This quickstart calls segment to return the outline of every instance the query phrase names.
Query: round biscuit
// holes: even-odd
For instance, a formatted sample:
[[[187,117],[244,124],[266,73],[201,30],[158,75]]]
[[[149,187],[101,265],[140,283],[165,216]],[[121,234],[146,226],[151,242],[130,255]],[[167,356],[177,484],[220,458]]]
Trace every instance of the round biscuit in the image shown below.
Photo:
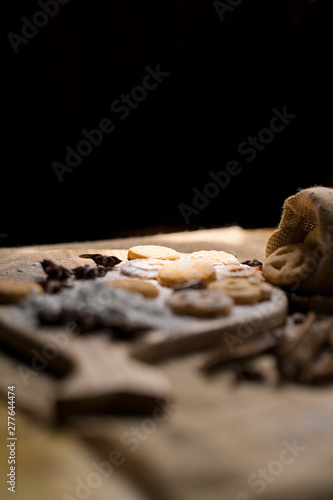
[[[260,282],[253,282],[245,278],[228,278],[228,279],[217,281],[209,284],[208,289],[217,292],[221,292],[230,296],[234,300],[236,304],[251,304],[259,302],[261,300],[263,295],[260,286]]]
[[[216,279],[216,274],[213,266],[209,262],[193,259],[182,259],[181,261],[168,264],[162,267],[159,272],[157,278],[160,285],[168,287],[172,287],[193,280],[201,280],[206,284]]]
[[[157,287],[151,283],[146,282],[141,280],[133,279],[129,279],[123,278],[125,279],[116,279],[108,281],[108,285],[123,289],[125,290],[142,294],[145,298],[153,298],[159,295],[159,291]]]
[[[165,303],[177,314],[185,314],[202,317],[221,315],[227,315],[231,312],[234,302],[230,297],[224,294],[218,293],[205,289],[206,290],[192,289],[176,291]]]
[[[200,250],[202,251],[197,251],[190,254],[189,257],[191,259],[202,259],[208,261],[213,264],[226,265],[240,265],[240,263],[236,256],[233,255],[224,251],[210,250]]]
[[[33,282],[24,281],[8,280],[0,281],[0,304],[15,304],[20,302],[26,298],[33,293],[43,293],[44,290],[40,284]]]
[[[241,264],[237,265],[233,265],[219,266],[221,265],[216,266],[217,279],[240,278],[247,278],[255,276],[257,272],[258,272],[256,268]]]
[[[175,250],[171,248],[162,246],[154,245],[141,245],[132,247],[128,250],[128,254],[127,256],[128,260],[141,259],[149,259],[149,258],[165,260],[177,260],[181,258],[180,254]]]
[[[274,285],[281,286],[290,286],[299,282],[307,276],[310,268],[309,263],[311,259],[311,251],[306,247],[301,244],[294,244],[280,247],[267,257],[263,263],[262,272],[266,280]]]
[[[122,264],[120,268],[120,273],[133,278],[148,279],[156,279],[159,271],[168,261],[161,260],[149,258],[150,259],[138,259],[130,260]]]

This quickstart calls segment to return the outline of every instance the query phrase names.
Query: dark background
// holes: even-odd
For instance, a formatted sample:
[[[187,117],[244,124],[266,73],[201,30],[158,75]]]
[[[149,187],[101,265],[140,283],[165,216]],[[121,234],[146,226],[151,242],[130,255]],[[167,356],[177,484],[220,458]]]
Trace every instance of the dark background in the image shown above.
[[[73,0],[59,7],[59,12],[25,44],[20,44],[16,55],[7,36],[9,32],[22,36],[23,16],[30,20],[41,8],[36,1],[14,1],[6,16],[3,37],[5,52],[3,60],[3,142],[1,176],[0,244],[4,246],[99,239],[123,235],[239,224],[244,227],[275,226],[279,221],[283,200],[300,189],[316,184],[333,187],[332,140],[333,1],[329,0],[244,0],[221,20],[211,0]],[[75,147],[83,139],[82,130],[95,128],[106,116],[112,119],[117,128],[70,173],[65,173],[60,183],[51,167],[52,161],[65,162],[66,146]],[[239,161],[242,171],[187,224],[179,210],[179,203],[192,205],[193,187],[202,191],[209,180],[209,171],[219,172],[232,158]],[[239,144],[269,124],[273,108],[282,109],[298,116],[250,163],[236,152]],[[123,121],[110,110],[111,102],[140,85],[147,72],[145,68],[158,66],[169,74]]]

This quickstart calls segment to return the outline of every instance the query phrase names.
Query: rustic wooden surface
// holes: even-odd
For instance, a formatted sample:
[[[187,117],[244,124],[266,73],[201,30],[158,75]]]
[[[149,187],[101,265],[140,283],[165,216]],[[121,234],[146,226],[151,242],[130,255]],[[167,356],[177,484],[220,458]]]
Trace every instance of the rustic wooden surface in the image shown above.
[[[289,383],[279,386],[272,382],[258,383],[244,382],[236,386],[231,373],[219,372],[207,378],[199,370],[208,353],[197,352],[158,362],[157,367],[172,385],[174,398],[166,407],[159,400],[150,416],[74,416],[60,429],[48,425],[39,415],[48,413],[47,399],[50,395],[53,379],[44,371],[31,375],[24,387],[18,369],[18,362],[6,353],[1,353],[0,365],[2,385],[20,384],[20,399],[26,401],[26,407],[17,411],[17,430],[21,457],[17,465],[17,498],[43,498],[68,500],[79,499],[83,495],[92,500],[107,498],[138,500],[216,500],[221,498],[241,500],[251,500],[259,496],[265,500],[329,500],[333,489],[332,467],[333,431],[333,387],[307,387]],[[164,244],[184,252],[205,249],[222,249],[236,254],[242,260],[253,258],[263,259],[266,241],[271,230],[246,231],[236,227],[218,230],[209,230],[131,239],[58,245],[62,248],[103,249],[117,248],[125,249],[134,244]],[[6,400],[1,406],[0,420],[1,438],[1,497],[10,498],[6,489],[7,451],[4,445],[7,431],[6,406]],[[22,254],[53,250],[51,246],[1,250],[0,255],[8,259],[13,252]],[[122,457],[121,465],[113,466],[111,474],[97,472],[95,463],[109,462],[114,456]],[[37,391],[45,395],[45,401],[29,413],[29,397]],[[259,481],[259,472],[265,469],[268,479]],[[262,359],[269,369],[271,359]],[[281,456],[289,458],[288,463],[280,461]],[[295,451],[282,452],[289,447]]]
[[[235,254],[241,260],[243,260],[255,257],[260,260],[264,258],[266,241],[272,232],[271,228],[261,229],[245,230],[238,226],[231,226],[231,227],[219,229],[205,229],[194,231],[170,233],[168,234],[158,234],[150,236],[119,238],[118,239],[81,242],[75,242],[43,245],[31,246],[25,246],[14,248],[4,248],[0,249],[0,256],[10,256],[14,251],[16,255],[19,253],[32,253],[42,251],[44,252],[49,250],[69,248],[76,249],[125,249],[138,244],[153,244],[169,246],[181,252],[190,252],[204,248],[208,250],[213,249],[226,251]]]

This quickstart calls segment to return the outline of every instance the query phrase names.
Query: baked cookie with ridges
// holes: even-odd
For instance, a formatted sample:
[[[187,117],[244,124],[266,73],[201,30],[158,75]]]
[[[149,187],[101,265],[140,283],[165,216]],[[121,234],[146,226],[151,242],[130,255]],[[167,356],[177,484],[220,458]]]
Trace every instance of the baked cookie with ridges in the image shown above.
[[[120,273],[133,278],[146,279],[157,279],[158,272],[162,267],[172,261],[167,261],[148,258],[150,259],[137,259],[128,261],[121,265],[120,269]]]
[[[197,251],[190,254],[189,257],[191,259],[200,259],[208,261],[212,264],[223,265],[240,265],[240,263],[236,256],[233,255],[224,251],[210,250],[200,250],[202,251]]]
[[[194,259],[182,259],[181,261],[168,264],[161,268],[158,274],[157,279],[160,285],[168,287],[172,287],[193,280],[201,280],[206,284],[216,279],[216,274],[213,265],[206,261]]]
[[[238,265],[218,265],[214,266],[217,275],[217,279],[240,278],[252,278],[258,275],[259,278],[259,272],[256,268],[245,265],[240,264]]]
[[[263,293],[261,289],[260,282],[252,282],[245,278],[229,278],[224,280],[216,281],[208,285],[208,290],[211,290],[215,292],[220,292],[228,295],[234,300],[236,304],[253,304],[261,301],[263,297]]]
[[[171,248],[162,246],[154,245],[142,245],[138,246],[134,246],[128,250],[128,254],[127,256],[128,260],[141,259],[148,259],[150,258],[164,260],[177,260],[181,258],[181,255],[175,250]]]
[[[123,278],[125,279],[116,279],[107,281],[108,285],[123,289],[129,291],[139,293],[147,298],[153,298],[159,295],[159,291],[157,287],[151,283],[137,279],[129,279]]]
[[[40,284],[32,282],[24,281],[9,280],[0,281],[0,304],[16,304],[20,302],[26,298],[30,295],[34,293],[43,293],[43,288]]]
[[[312,255],[312,253],[308,248],[301,244],[294,244],[280,247],[268,256],[264,261],[262,271],[266,280],[274,285],[281,286],[288,286],[295,285],[303,280],[308,278],[310,274],[314,272],[316,262]]]
[[[175,314],[185,314],[202,317],[209,317],[219,315],[229,315],[235,302],[230,297],[224,294],[211,291],[206,289],[204,290],[186,289],[188,290],[181,290],[173,293],[166,302],[166,305],[170,307]]]

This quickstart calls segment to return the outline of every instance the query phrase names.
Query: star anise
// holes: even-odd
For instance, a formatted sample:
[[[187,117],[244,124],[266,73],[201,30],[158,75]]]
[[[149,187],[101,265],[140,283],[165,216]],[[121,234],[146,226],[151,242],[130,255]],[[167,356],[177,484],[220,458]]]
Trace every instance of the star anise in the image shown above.
[[[68,279],[71,275],[71,270],[64,267],[60,265],[58,265],[49,260],[45,259],[41,262],[42,267],[44,271],[48,276],[48,278],[58,280],[64,280]]]
[[[100,254],[82,254],[78,257],[85,258],[89,258],[93,260],[96,264],[107,268],[110,269],[112,268],[119,263],[123,261],[115,256],[108,256]]]
[[[107,273],[109,269],[105,267],[100,266],[96,266],[96,267],[85,265],[87,266],[80,266],[73,269],[72,271],[76,279],[93,279],[97,277],[102,277]]]
[[[71,285],[67,283],[63,280],[49,278],[42,281],[38,281],[38,282],[43,288],[45,292],[46,293],[53,294],[58,293],[65,288],[72,288],[72,285]]]
[[[260,270],[262,270],[262,262],[256,259],[249,259],[251,260],[246,260],[243,262],[242,263],[243,265],[247,265],[251,267],[256,267]]]

